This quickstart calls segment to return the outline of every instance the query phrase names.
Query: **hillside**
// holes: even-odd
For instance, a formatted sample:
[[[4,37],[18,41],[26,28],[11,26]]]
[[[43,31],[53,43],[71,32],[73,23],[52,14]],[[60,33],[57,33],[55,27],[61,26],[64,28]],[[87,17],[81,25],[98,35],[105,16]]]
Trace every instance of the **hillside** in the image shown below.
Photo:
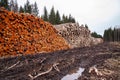
[[[61,36],[57,34],[57,32],[50,23],[46,22],[39,18],[35,16],[29,14],[25,14],[21,13],[21,14],[8,11],[3,8],[0,8],[0,57],[7,56],[19,55],[24,54],[31,54],[45,52],[50,52],[59,50],[68,49],[69,47],[65,40]]]

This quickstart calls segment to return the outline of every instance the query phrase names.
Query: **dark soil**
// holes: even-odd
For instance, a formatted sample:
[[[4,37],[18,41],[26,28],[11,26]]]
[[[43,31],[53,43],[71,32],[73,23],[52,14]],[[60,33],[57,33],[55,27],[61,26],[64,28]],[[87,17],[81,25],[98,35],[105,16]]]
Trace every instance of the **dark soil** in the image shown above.
[[[53,67],[50,72],[47,73],[42,75],[35,78],[33,79],[36,80],[61,80],[62,77],[69,73],[69,71],[70,71],[79,67],[81,67],[85,68],[85,70],[79,80],[102,80],[102,78],[106,78],[106,80],[111,80],[109,79],[115,80],[119,80],[120,78],[120,74],[119,76],[120,70],[120,63],[119,65],[120,59],[120,47],[119,43],[113,44],[115,43],[103,43],[95,46],[89,47],[76,48],[68,50],[58,51],[50,53],[44,53],[32,55],[21,56],[9,58],[1,58],[0,61],[0,80],[32,80],[32,79],[29,75],[29,74],[33,76],[33,77],[43,72],[49,71],[50,68]],[[115,72],[115,74],[111,74],[113,75],[111,79],[110,75],[108,75],[101,78],[97,76],[89,74],[88,71],[89,67],[94,66],[92,65],[97,65],[97,68],[100,69],[106,68]],[[114,64],[116,60],[117,62],[118,60],[118,65],[117,63],[112,65],[108,63],[111,62],[112,64],[112,60]],[[55,68],[52,66],[56,64],[58,65],[54,66],[57,68]],[[92,79],[91,77],[92,75]]]

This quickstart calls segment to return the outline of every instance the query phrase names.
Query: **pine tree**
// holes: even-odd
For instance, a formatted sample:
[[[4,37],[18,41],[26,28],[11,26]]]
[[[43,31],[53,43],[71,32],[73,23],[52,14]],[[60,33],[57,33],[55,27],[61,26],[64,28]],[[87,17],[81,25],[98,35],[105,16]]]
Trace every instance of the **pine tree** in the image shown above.
[[[15,5],[14,3],[15,8],[14,6],[14,12],[18,12],[18,5],[17,0],[15,0]]]
[[[10,6],[10,11],[13,11],[14,9],[14,1],[12,0],[10,2],[9,8]]]
[[[112,29],[110,27],[108,30],[108,41],[112,41]]]
[[[24,13],[24,9],[21,5],[19,11],[20,13]]]
[[[89,29],[88,28],[88,25],[86,24],[85,23],[85,28]],[[96,33],[96,32],[95,31],[95,33]]]
[[[68,16],[65,16],[65,23],[68,23],[69,21]]]
[[[62,23],[68,23],[69,21],[69,19],[67,15],[66,17],[63,13],[62,19]]]
[[[75,19],[70,15],[72,14],[69,14],[69,18],[68,18],[67,22],[70,22],[75,23]]]
[[[15,0],[11,0],[9,5],[10,11],[18,12],[18,5],[17,0],[13,1]]]
[[[114,30],[112,30],[112,40],[114,43]]]
[[[48,21],[52,24],[58,24],[72,22],[73,23],[77,22],[75,20],[71,15],[67,16],[63,14],[62,19],[61,17],[58,10],[57,10],[55,14],[54,8],[53,6],[50,12],[50,13],[49,15],[45,6],[44,8],[44,12],[42,16],[41,16],[43,20]]]
[[[68,21],[71,22],[72,22],[72,17],[70,13],[69,16]]]
[[[107,34],[107,30],[105,30],[104,33],[104,41],[107,41],[108,40],[107,37],[108,39]]]
[[[5,9],[10,10],[9,8],[8,1],[9,0],[0,0],[0,7],[4,7]]]
[[[32,8],[29,1],[27,0],[26,4],[24,6],[25,13],[30,13],[31,15],[32,9]]]
[[[114,37],[114,41],[116,41],[116,38],[115,29],[115,27],[113,31]]]
[[[49,17],[49,21],[51,24],[55,24],[55,14],[54,7],[52,7]]]
[[[102,38],[102,36],[101,35],[96,33],[97,32],[93,32],[92,31],[91,36],[97,38]]]
[[[120,28],[116,28],[112,29],[110,28],[104,31],[104,41],[120,41]]]
[[[76,22],[74,18],[73,17],[71,22],[74,23]]]
[[[65,15],[63,13],[62,19],[62,23],[65,23]]]
[[[114,33],[115,41],[117,41],[117,30],[118,29],[114,28]]]
[[[67,23],[70,22],[75,23],[76,21],[75,20],[71,15],[70,13],[69,16],[69,17],[64,15],[63,13],[62,20],[61,22],[63,23]]]
[[[44,13],[42,17],[44,19],[42,20],[49,21],[48,17],[48,13],[46,7],[44,7]]]
[[[60,24],[61,22],[61,20],[60,15],[58,10],[56,13],[56,21],[55,19],[56,23],[54,24]]]
[[[38,7],[36,1],[32,7],[32,14],[35,14],[33,15],[38,16],[39,12]]]
[[[120,27],[118,30],[118,41],[120,41]]]
[[[117,41],[119,41],[119,32],[117,28],[116,32],[117,30]]]

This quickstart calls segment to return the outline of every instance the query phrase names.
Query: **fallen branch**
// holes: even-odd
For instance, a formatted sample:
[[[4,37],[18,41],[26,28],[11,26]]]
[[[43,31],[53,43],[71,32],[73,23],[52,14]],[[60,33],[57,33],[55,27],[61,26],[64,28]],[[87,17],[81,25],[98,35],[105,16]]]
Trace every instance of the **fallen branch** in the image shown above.
[[[39,75],[33,76],[30,74],[27,75],[33,80],[38,77],[45,74],[49,73],[53,68],[57,71],[60,72],[60,71],[57,66],[59,63],[54,63],[56,64],[52,64],[54,65],[48,70],[44,72],[37,74]],[[41,70],[42,66],[41,66],[39,70]],[[41,60],[44,61],[46,59]]]
[[[59,68],[56,66],[60,63],[55,63],[53,66],[56,71],[60,72]]]
[[[96,74],[97,75],[103,76],[101,75],[103,74],[99,71],[98,70],[95,66],[89,68],[89,73],[93,73],[92,72]]]
[[[50,69],[44,72],[37,74],[39,75],[33,76],[30,74],[27,75],[33,80],[38,77],[45,74],[49,73],[53,68],[52,66]]]
[[[40,63],[44,63],[42,62],[46,60],[46,58],[43,58],[40,62]]]
[[[21,62],[19,60],[17,63],[7,68],[7,70],[8,70],[14,67]]]

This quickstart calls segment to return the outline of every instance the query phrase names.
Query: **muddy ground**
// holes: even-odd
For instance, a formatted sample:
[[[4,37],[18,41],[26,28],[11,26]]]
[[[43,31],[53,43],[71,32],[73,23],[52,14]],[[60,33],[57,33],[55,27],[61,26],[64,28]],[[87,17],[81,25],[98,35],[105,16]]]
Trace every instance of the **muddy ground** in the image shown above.
[[[66,74],[74,72],[76,69],[80,67],[85,68],[85,71],[83,72],[81,77],[79,77],[79,80],[119,80],[120,78],[120,43],[103,43],[98,45],[90,47],[77,48],[68,50],[58,51],[50,53],[30,55],[16,57],[8,58],[1,58],[0,61],[0,80],[61,80]],[[98,75],[94,74],[88,72],[90,67],[94,66],[95,65],[98,70],[99,71],[103,74],[102,75]]]

